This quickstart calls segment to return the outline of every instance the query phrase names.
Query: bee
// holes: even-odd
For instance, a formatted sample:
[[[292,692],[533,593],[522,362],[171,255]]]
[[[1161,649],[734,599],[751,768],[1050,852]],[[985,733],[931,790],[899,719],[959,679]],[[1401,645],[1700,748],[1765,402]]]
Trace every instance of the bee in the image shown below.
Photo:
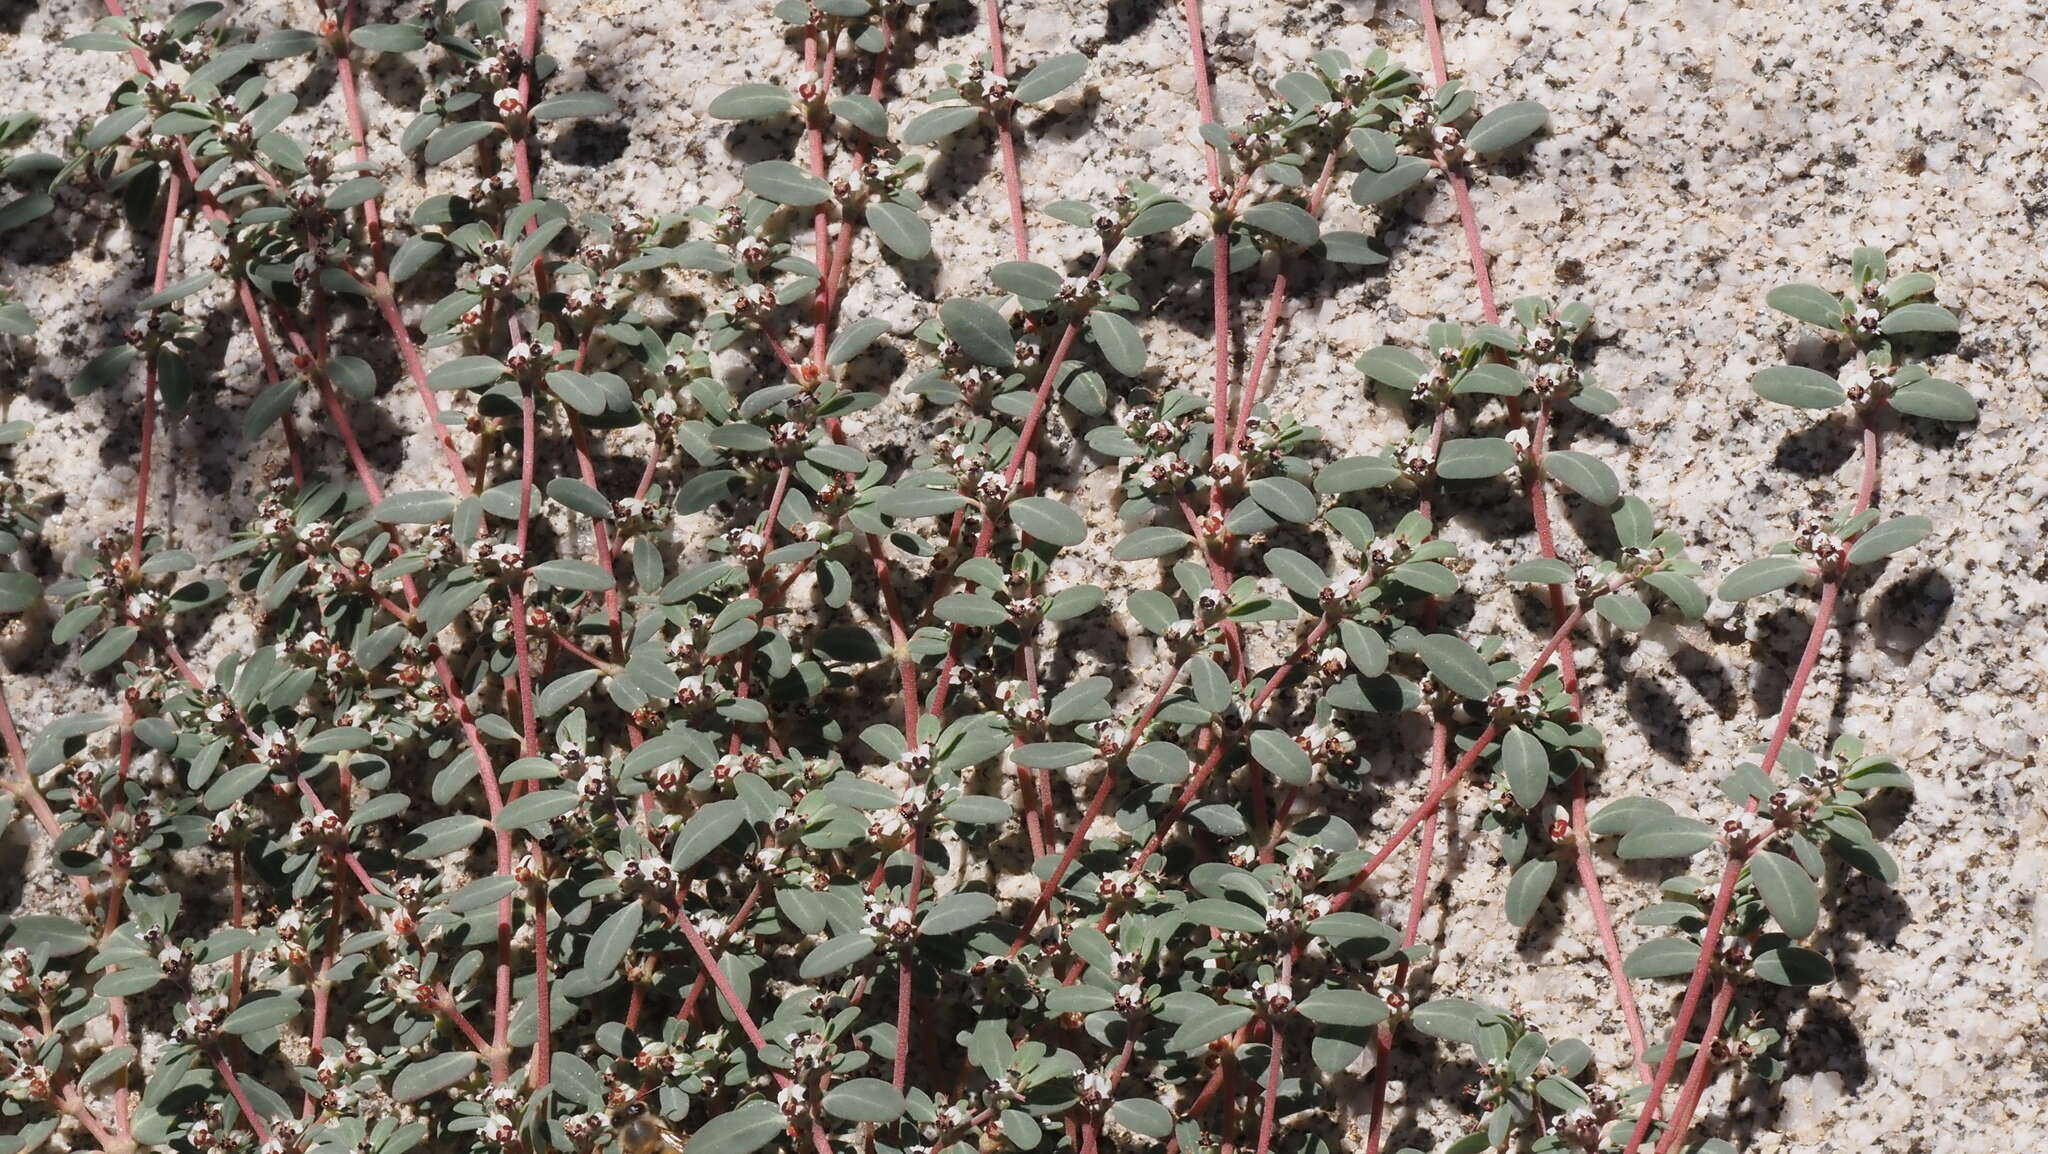
[[[624,1154],[684,1154],[687,1140],[678,1136],[658,1117],[643,1113],[623,1123],[618,1129]]]

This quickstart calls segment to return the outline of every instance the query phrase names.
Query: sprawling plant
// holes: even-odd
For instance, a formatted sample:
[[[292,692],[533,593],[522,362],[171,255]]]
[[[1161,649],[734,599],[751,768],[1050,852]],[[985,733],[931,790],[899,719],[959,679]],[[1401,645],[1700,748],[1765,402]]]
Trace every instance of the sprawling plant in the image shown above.
[[[933,45],[920,3],[780,0],[788,73],[721,93],[711,116],[766,125],[792,155],[747,165],[730,202],[695,206],[571,205],[545,195],[541,145],[559,121],[612,114],[609,98],[560,85],[537,2],[406,5],[407,20],[367,24],[357,0],[319,0],[315,27],[252,29],[214,2],[148,18],[109,0],[110,16],[70,42],[129,70],[29,210],[117,196],[150,255],[153,283],[124,334],[72,382],[142,430],[133,514],[45,586],[34,564],[0,566],[0,614],[38,616],[106,705],[22,732],[0,707],[14,815],[40,828],[76,905],[0,917],[0,1149],[351,1151],[832,1151],[1379,1150],[1413,1138],[1389,1121],[1396,1073],[1415,1107],[1441,1054],[1395,1051],[1417,1033],[1471,1061],[1463,1151],[1705,1151],[1694,1121],[1718,1076],[1780,1073],[1777,987],[1827,983],[1819,889],[1833,859],[1888,881],[1897,873],[1858,807],[1907,776],[1851,735],[1811,751],[1791,739],[1837,604],[1930,522],[1879,513],[1881,440],[1899,422],[1972,420],[1971,398],[1924,367],[1956,325],[1927,278],[1859,248],[1844,292],[1788,284],[1767,303],[1827,332],[1813,363],[1758,373],[1762,398],[1845,414],[1864,446],[1854,492],[1718,585],[1722,600],[1813,592],[1812,632],[1767,742],[1729,755],[1721,804],[1697,814],[1647,796],[1587,718],[1577,641],[1709,611],[1700,564],[1574,433],[1623,404],[1588,378],[1589,306],[1526,295],[1497,308],[1471,180],[1545,128],[1545,110],[1451,81],[1428,4],[1430,70],[1318,51],[1236,125],[1218,117],[1198,3],[1185,5],[1207,187],[1165,189],[1133,177],[1103,203],[1024,204],[1025,126],[1087,75],[1080,54],[1013,63],[988,0],[986,46],[908,116],[896,73]],[[1363,354],[1357,379],[1293,384],[1375,401],[1410,427],[1382,444],[1332,445],[1277,400],[1283,310],[1301,282],[1386,264],[1380,227],[1440,188],[1458,204],[1480,320],[1439,323]],[[1590,1042],[1486,1002],[1487,974],[1442,997],[1414,977],[1442,825],[1476,824],[1507,864],[1501,916],[1524,926],[1555,901],[1588,903],[1613,1012]],[[204,391],[243,396],[248,441],[282,438],[275,477],[228,547],[202,560],[151,513],[157,429]],[[921,196],[929,151],[993,141],[1006,193],[1010,258],[979,274],[936,249]],[[1188,379],[1148,357],[1140,264],[1207,290],[1213,364]],[[915,327],[846,313],[850,286],[884,266],[940,261],[977,292],[919,303]],[[356,417],[374,404],[422,415],[440,487],[393,491],[362,445]],[[393,155],[374,155],[358,84],[372,55],[410,55],[430,82]],[[1680,863],[1622,944],[1599,840],[1621,857]],[[329,140],[272,70],[301,57],[335,73],[344,135]],[[219,312],[254,340],[260,380],[210,380],[193,356]],[[33,561],[37,493],[0,485],[0,552]],[[1442,532],[1462,509],[1523,508],[1531,532],[1499,542]],[[1685,980],[1668,1022],[1637,1005],[1637,983]],[[1530,637],[1503,611],[1532,590],[1543,625]],[[1113,511],[1075,498],[1101,473]]]

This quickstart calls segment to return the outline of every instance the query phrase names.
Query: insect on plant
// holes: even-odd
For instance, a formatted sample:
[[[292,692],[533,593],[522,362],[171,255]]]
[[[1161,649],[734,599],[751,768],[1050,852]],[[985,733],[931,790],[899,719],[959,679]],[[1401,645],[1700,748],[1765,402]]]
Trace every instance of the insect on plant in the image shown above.
[[[1819,350],[1754,375],[1758,399],[1820,412],[1857,439],[1856,477],[1836,503],[1754,561],[1703,559],[1584,433],[1625,419],[1633,383],[1600,375],[1598,282],[1581,301],[1497,291],[1476,203],[1550,161],[1542,105],[1451,74],[1431,4],[1419,7],[1427,63],[1323,47],[1221,109],[1199,0],[1181,6],[1200,172],[1089,173],[1069,199],[1027,203],[1036,140],[1093,82],[1087,54],[1009,50],[1016,14],[989,0],[965,39],[954,0],[780,0],[752,18],[787,43],[778,72],[719,92],[707,115],[783,154],[736,165],[738,190],[713,204],[606,203],[549,189],[555,134],[623,113],[549,54],[544,4],[310,2],[279,27],[219,2],[149,10],[114,1],[66,47],[105,59],[107,106],[51,154],[7,162],[0,229],[67,212],[124,218],[150,283],[67,390],[140,434],[132,504],[74,556],[38,553],[49,496],[33,475],[0,482],[0,617],[46,636],[89,708],[19,726],[0,683],[1,820],[33,833],[62,898],[0,917],[0,1149],[326,1154],[406,1151],[931,1152],[1729,1152],[1717,1088],[1783,1076],[1788,991],[1832,981],[1823,892],[1845,867],[1890,884],[1899,872],[1864,809],[1910,776],[1858,735],[1800,730],[1825,638],[1889,556],[1939,543],[1917,497],[1885,493],[1882,450],[1918,423],[1974,421],[1971,393],[1935,375],[1961,327],[1933,279],[1874,246],[1758,302],[1820,331]],[[1811,597],[1811,630],[1775,721],[1752,749],[1718,751],[1720,799],[1659,798],[1596,722],[1598,639],[1700,624],[1722,602]],[[1499,863],[1496,917],[1519,931],[1567,907],[1596,927],[1603,1014],[1592,1033],[1512,1007],[1423,933],[1447,873]],[[1385,275],[1433,197],[1453,204],[1473,290],[1463,316],[1390,329],[1341,379],[1317,380],[1288,349],[1335,347],[1288,304]],[[266,480],[213,542],[164,500],[165,430],[204,406],[232,409]],[[1001,180],[1001,218],[985,223],[935,187],[937,159],[986,149]],[[368,71],[424,76],[416,107],[373,122],[361,94]],[[417,417],[416,458],[394,472],[365,444],[372,414]],[[1313,400],[1399,420],[1390,437],[1315,427]],[[1505,507],[1528,531],[1476,538],[1459,519]],[[34,333],[33,303],[1,299],[0,341]],[[1613,859],[1673,866],[1646,898]],[[1163,322],[1194,308],[1197,355]],[[1449,1068],[1464,1086],[1452,1105],[1426,1091]],[[865,302],[907,284],[906,315]],[[37,433],[3,423],[0,452]],[[35,127],[0,118],[0,146]]]

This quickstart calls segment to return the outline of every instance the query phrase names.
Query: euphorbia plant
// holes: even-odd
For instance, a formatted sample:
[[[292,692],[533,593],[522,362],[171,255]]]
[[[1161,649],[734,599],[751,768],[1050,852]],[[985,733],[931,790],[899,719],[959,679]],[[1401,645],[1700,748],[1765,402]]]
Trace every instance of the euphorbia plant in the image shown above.
[[[1749,989],[1828,980],[1814,935],[1826,853],[1887,879],[1896,871],[1856,807],[1904,774],[1848,737],[1821,759],[1789,741],[1823,637],[1856,572],[1926,534],[1923,517],[1878,518],[1877,444],[1889,421],[1971,419],[1969,396],[1920,367],[1956,319],[1870,249],[1855,254],[1848,295],[1789,285],[1769,303],[1831,332],[1857,369],[1766,369],[1758,393],[1805,407],[1851,406],[1865,437],[1865,475],[1846,511],[1721,581],[1726,601],[1816,584],[1815,630],[1768,745],[1727,779],[1731,813],[1693,817],[1647,796],[1586,715],[1577,642],[1707,612],[1702,566],[1597,454],[1565,445],[1576,415],[1622,410],[1585,363],[1593,308],[1528,294],[1498,310],[1472,185],[1544,128],[1547,113],[1452,81],[1426,5],[1430,71],[1325,49],[1281,77],[1241,124],[1218,119],[1198,4],[1185,7],[1207,185],[1173,190],[1131,174],[1098,200],[1025,204],[1031,121],[1085,79],[1082,55],[1013,61],[989,0],[986,55],[954,65],[911,115],[896,82],[931,39],[919,6],[852,0],[774,6],[792,47],[786,74],[722,92],[710,115],[785,128],[792,155],[747,165],[732,201],[698,206],[572,204],[547,197],[542,144],[556,121],[612,114],[604,95],[563,90],[534,0],[513,18],[480,1],[369,25],[355,3],[323,5],[314,28],[253,30],[200,3],[155,22],[120,10],[71,43],[132,67],[56,184],[118,191],[149,238],[153,285],[128,333],[73,382],[118,408],[139,376],[142,454],[132,519],[68,562],[52,634],[108,704],[8,738],[9,790],[45,834],[79,904],[8,919],[0,975],[11,1149],[649,1150],[670,1134],[700,1150],[1310,1150],[1386,1146],[1399,1039],[1411,1029],[1473,1050],[1472,1126],[1447,1149],[1681,1150],[1723,1065],[1773,1072],[1778,1033]],[[1365,352],[1341,391],[1409,418],[1405,437],[1339,447],[1273,396],[1286,301],[1304,268],[1398,262],[1370,238],[1436,184],[1457,202],[1477,314]],[[1572,875],[1598,929],[1615,1013],[1589,1042],[1491,1005],[1478,975],[1447,998],[1414,980],[1443,823],[1491,833],[1506,865],[1501,916],[1525,926]],[[205,561],[152,512],[156,426],[211,383],[192,366],[212,308],[247,326],[261,356],[243,433],[285,430],[276,480]],[[1010,257],[979,274],[935,249],[921,192],[929,147],[975,148],[985,128],[1000,155]],[[1149,356],[1137,261],[1205,285],[1211,336],[1200,379],[1178,380]],[[1718,877],[1677,876],[1635,921],[1676,931],[1624,949],[1594,841],[1619,835],[1619,856],[1687,859],[1719,847]],[[390,491],[355,427],[368,405],[421,406],[445,487]],[[914,327],[846,313],[850,286],[889,262],[946,261],[972,291],[920,303]],[[417,56],[432,84],[381,158],[357,86],[369,53]],[[345,137],[321,141],[266,66],[305,54],[333,61]],[[1550,616],[1534,633],[1456,629],[1469,603],[1535,586]],[[1532,537],[1490,544],[1445,531],[1461,509],[1506,499],[1529,509]],[[1674,1020],[1645,1020],[1632,981],[1688,976]],[[1080,629],[1128,628],[1130,661],[1076,652]],[[39,610],[40,584],[9,568],[0,612]],[[1507,580],[1491,589],[1467,579],[1491,552]],[[1101,472],[1111,508],[1085,505],[1080,481]],[[381,395],[374,363],[391,362],[410,385]],[[1047,264],[1033,228],[1082,255]],[[1383,873],[1422,835],[1406,886]]]

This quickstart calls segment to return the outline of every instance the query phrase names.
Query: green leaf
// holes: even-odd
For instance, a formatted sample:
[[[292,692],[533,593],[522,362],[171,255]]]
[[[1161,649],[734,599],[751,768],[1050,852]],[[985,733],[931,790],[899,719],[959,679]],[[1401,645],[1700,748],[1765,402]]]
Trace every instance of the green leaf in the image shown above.
[[[1012,88],[1012,97],[1020,103],[1033,104],[1048,100],[1069,88],[1081,79],[1090,64],[1089,57],[1078,53],[1071,53],[1050,58],[1040,63]]]
[[[1250,1007],[1231,1004],[1219,1004],[1198,1011],[1180,1024],[1169,1041],[1168,1049],[1182,1053],[1190,1053],[1232,1033],[1251,1020],[1255,1013]]]
[[[122,659],[140,636],[140,629],[131,625],[120,625],[109,629],[91,644],[87,646],[78,659],[78,667],[83,672],[94,673],[109,666]]]
[[[388,495],[372,507],[370,515],[373,520],[386,524],[430,524],[443,521],[453,514],[458,502],[452,494],[434,491],[408,491]]]
[[[404,283],[443,254],[448,246],[437,237],[426,235],[418,235],[406,238],[391,259],[389,275],[393,283]]]
[[[877,317],[866,317],[855,321],[845,327],[832,342],[828,350],[827,361],[829,365],[836,366],[846,364],[857,357],[890,329],[889,322]]]
[[[833,115],[845,121],[870,136],[883,140],[889,136],[888,117],[880,103],[865,95],[850,94],[834,97],[827,106]]]
[[[325,207],[330,210],[339,211],[355,207],[382,194],[382,183],[374,177],[363,176],[353,178],[343,182],[330,191],[325,199]]]
[[[1546,126],[1549,117],[1543,106],[1533,101],[1516,101],[1502,106],[1487,113],[1471,126],[1465,137],[1466,146],[1475,153],[1485,155],[1500,152],[1519,144]]]
[[[1188,903],[1180,912],[1180,917],[1187,923],[1226,931],[1256,934],[1265,932],[1265,920],[1259,912],[1241,903],[1223,898],[1204,898]]]
[[[1837,332],[1844,331],[1844,307],[1841,298],[1821,287],[1805,284],[1786,284],[1773,289],[1767,294],[1766,302],[1769,307],[1800,320]]]
[[[855,932],[833,938],[812,949],[804,958],[799,969],[799,976],[806,980],[815,980],[841,971],[871,955],[877,946],[875,940],[861,933]]]
[[[1496,688],[1496,683],[1486,663],[1471,646],[1461,639],[1450,634],[1436,633],[1422,636],[1416,643],[1417,652],[1430,672],[1445,686],[1465,698],[1479,700],[1486,698]]]
[[[1560,864],[1551,858],[1536,858],[1525,861],[1511,876],[1506,893],[1506,915],[1510,924],[1520,927],[1529,925],[1552,887]]]
[[[718,119],[742,121],[754,121],[770,119],[786,114],[795,108],[795,99],[788,91],[777,85],[762,83],[749,83],[727,89],[712,100],[707,110],[709,115]]]
[[[833,1086],[823,1095],[822,1104],[826,1112],[845,1121],[876,1124],[890,1122],[901,1116],[907,1107],[903,1096],[889,1082],[874,1078],[856,1078]]]
[[[1716,591],[1716,596],[1725,601],[1738,602],[1787,587],[1804,579],[1808,572],[1808,562],[1801,557],[1792,555],[1771,555],[1742,565],[1728,575]]]
[[[133,104],[110,113],[96,121],[83,139],[83,145],[88,152],[103,149],[122,139],[149,114],[148,106],[140,104]]]
[[[42,593],[41,585],[32,574],[14,570],[0,571],[0,613],[21,613],[41,600]]]
[[[1709,597],[1691,577],[1667,570],[1650,573],[1641,578],[1644,583],[1663,595],[1683,617],[1689,620],[1696,620],[1703,616],[1709,607]]]
[[[1955,315],[1945,308],[1929,303],[1921,302],[1906,304],[1888,312],[1879,323],[1879,331],[1887,335],[1897,335],[1931,333],[1953,333],[1958,331],[1959,323]]]
[[[563,558],[546,561],[532,567],[530,571],[535,580],[545,587],[570,589],[584,591],[603,591],[614,587],[614,578],[601,567],[593,563],[576,559]]]
[[[865,211],[867,219],[882,244],[891,251],[907,260],[921,260],[930,254],[931,240],[929,227],[917,212],[890,201],[878,201],[868,205]]]
[[[1137,238],[1171,230],[1191,219],[1194,214],[1193,209],[1183,202],[1169,196],[1162,196],[1151,200],[1130,219],[1123,232],[1126,237]]]
[[[678,871],[688,869],[722,845],[747,822],[747,810],[744,803],[736,799],[724,799],[701,806],[688,820],[677,834],[671,849],[670,865]]]
[[[1504,365],[1492,362],[1486,362],[1474,366],[1460,375],[1452,391],[1459,395],[1519,396],[1529,388],[1527,379],[1518,372]]]
[[[772,202],[795,207],[813,207],[828,202],[832,196],[831,188],[826,182],[794,164],[783,160],[772,160],[751,164],[743,173],[743,183],[748,190]]]
[[[616,109],[616,103],[609,95],[588,91],[578,91],[554,95],[542,100],[531,109],[530,116],[534,121],[545,122],[576,118],[589,118],[611,115]]]
[[[992,598],[985,595],[972,593],[954,593],[941,598],[933,605],[933,612],[939,619],[955,624],[978,627],[995,627],[1008,621],[1008,612]]]
[[[78,397],[89,395],[124,379],[139,354],[133,346],[122,344],[99,353],[84,365],[67,386],[67,396]]]
[[[1390,159],[1384,167],[1376,167],[1369,161],[1352,186],[1350,194],[1355,203],[1365,206],[1372,206],[1386,202],[1410,190],[1427,178],[1433,170],[1430,162],[1420,157],[1403,155]]]
[[[1134,325],[1121,315],[1104,310],[1090,312],[1085,323],[1088,336],[1102,352],[1109,366],[1129,377],[1143,372],[1147,362],[1147,351],[1144,341]]]
[[[1433,998],[1416,1007],[1411,1015],[1411,1023],[1422,1033],[1448,1041],[1470,1044],[1476,1041],[1481,1019],[1490,1019],[1497,1013],[1480,1004],[1462,998]]]
[[[557,1050],[551,1057],[549,1085],[557,1096],[583,1105],[586,1109],[600,1110],[605,1108],[605,1084],[601,1075],[584,1059],[572,1052]],[[384,1148],[396,1153],[399,1147],[395,1139],[388,1140]]]
[[[1112,1120],[1138,1134],[1158,1141],[1172,1137],[1175,1116],[1168,1108],[1156,1100],[1139,1098],[1117,1100],[1110,1112]]]
[[[567,477],[558,477],[548,482],[544,489],[548,497],[567,508],[595,520],[610,520],[613,512],[611,503],[594,488],[579,479]]]
[[[1015,367],[1015,342],[1009,322],[994,309],[980,301],[969,298],[953,298],[944,302],[939,309],[940,323],[949,337],[956,342],[967,355],[978,363],[1004,369]]]
[[[1571,582],[1575,575],[1573,568],[1561,560],[1550,557],[1532,557],[1518,563],[1509,570],[1507,576],[1510,581],[1544,584],[1561,584]]]
[[[293,1020],[299,1013],[298,994],[294,992],[260,992],[247,998],[221,1022],[221,1030],[240,1037],[255,1034],[279,1027]]]
[[[1324,1025],[1359,1027],[1370,1027],[1378,1025],[1390,1016],[1390,1009],[1380,998],[1364,990],[1326,987],[1312,993],[1297,1006],[1298,1013],[1309,1020]]]
[[[1327,463],[1316,475],[1314,488],[1317,493],[1332,495],[1382,487],[1398,479],[1400,475],[1400,468],[1384,456],[1359,456],[1345,458]]]
[[[1319,511],[1318,501],[1308,487],[1290,477],[1270,476],[1253,479],[1247,486],[1249,496],[1260,507],[1279,519],[1299,524],[1304,524],[1314,521]]]
[[[981,108],[971,105],[948,105],[929,109],[915,117],[905,125],[901,137],[903,143],[911,145],[928,145],[953,135],[977,123],[982,115]]]
[[[1468,438],[1446,441],[1439,454],[1436,467],[1438,477],[1448,480],[1476,480],[1496,477],[1516,467],[1519,459],[1516,450],[1503,438],[1488,437]]]
[[[1516,800],[1524,809],[1533,810],[1540,804],[1550,784],[1550,760],[1548,751],[1541,741],[1522,728],[1512,727],[1503,735],[1499,757],[1501,770]]]
[[[999,263],[990,271],[990,279],[998,287],[1019,297],[1037,301],[1050,301],[1056,297],[1063,284],[1060,274],[1044,264],[1027,260],[1012,260]]]
[[[1546,473],[1568,488],[1597,505],[1604,507],[1613,505],[1621,496],[1620,482],[1610,467],[1598,459],[1580,452],[1560,450],[1547,453],[1542,459]]]
[[[47,215],[54,210],[55,202],[48,194],[35,192],[13,199],[0,208],[0,232],[4,232],[21,226]]]
[[[1096,755],[1096,747],[1085,742],[1031,742],[1019,747],[1011,754],[1014,764],[1027,768],[1042,769],[1062,769],[1088,761]]]
[[[1320,596],[1329,579],[1323,568],[1304,555],[1286,547],[1267,549],[1262,562],[1266,562],[1266,569],[1297,596]]]
[[[134,44],[126,37],[110,33],[85,33],[70,37],[62,42],[63,47],[76,51],[129,52],[134,48]]]
[[[1299,247],[1311,247],[1320,239],[1320,225],[1316,218],[1300,206],[1284,201],[1271,201],[1254,205],[1242,211],[1239,218],[1247,226],[1268,233]]]
[[[1118,543],[1113,552],[1116,559],[1125,561],[1146,559],[1175,554],[1184,549],[1193,539],[1189,534],[1165,526],[1151,526],[1138,529],[1127,535]]]
[[[439,391],[478,389],[494,384],[505,377],[505,367],[496,359],[488,356],[472,355],[458,358],[435,368],[427,374],[428,389]]]
[[[1805,869],[1788,858],[1771,851],[1760,851],[1751,857],[1748,868],[1767,909],[1787,934],[1796,939],[1808,938],[1816,928],[1819,910],[1819,890]]]
[[[390,1091],[398,1101],[413,1101],[455,1085],[469,1076],[478,1065],[478,1057],[471,1052],[448,1052],[414,1061],[401,1070],[393,1080]]]
[[[1617,855],[1624,859],[1667,858],[1688,858],[1707,848],[1715,839],[1713,828],[1704,822],[1674,814],[1646,817],[1636,824],[1621,840],[1616,849]]]
[[[755,1102],[716,1115],[696,1130],[689,1141],[703,1150],[720,1154],[750,1154],[782,1135],[786,1127],[786,1120],[779,1109],[767,1103]]]
[[[1626,975],[1633,978],[1662,978],[1686,976],[1692,973],[1698,963],[1700,948],[1698,943],[1686,938],[1664,938],[1651,940],[1631,951],[1624,963],[1623,970]]]
[[[1284,783],[1296,786],[1307,785],[1311,778],[1313,768],[1310,756],[1290,736],[1278,729],[1261,729],[1253,731],[1249,744],[1254,760]]]
[[[435,131],[428,140],[423,155],[425,162],[430,165],[436,165],[464,153],[502,128],[496,121],[471,121],[448,125]]]
[[[922,935],[946,935],[968,929],[985,921],[996,912],[998,905],[994,897],[985,893],[970,891],[959,891],[940,897],[920,919],[919,930]]]
[[[644,914],[644,904],[634,900],[608,916],[590,936],[582,967],[587,971],[608,978],[616,974],[640,930]]]
[[[1387,263],[1389,257],[1372,243],[1372,239],[1365,233],[1348,230],[1329,230],[1320,234],[1325,258],[1333,264],[1353,266],[1374,267]]]
[[[1368,351],[1357,359],[1356,367],[1371,380],[1402,391],[1412,390],[1429,372],[1420,358],[1408,350],[1390,345],[1382,345]]]
[[[1752,965],[1757,976],[1775,984],[1791,987],[1804,987],[1828,983],[1834,979],[1834,972],[1830,963],[1824,956],[1812,950],[1794,946],[1783,946],[1759,951]]]
[[[1937,420],[1961,422],[1975,421],[1978,415],[1978,407],[1973,397],[1964,389],[1946,380],[1931,377],[1921,379],[1894,391],[1889,398],[1890,407],[1908,415]]]
[[[1626,592],[1617,592],[1599,596],[1594,600],[1593,607],[1596,613],[1615,627],[1627,632],[1637,631],[1645,627],[1651,619],[1651,614],[1647,606],[1638,598]]]
[[[1876,561],[1914,545],[1931,533],[1934,525],[1929,518],[1917,515],[1909,515],[1891,519],[1878,524],[1858,535],[1850,547],[1847,555],[1850,563],[1860,565]]]
[[[85,924],[74,918],[42,914],[15,916],[5,940],[6,945],[32,951],[43,947],[51,957],[64,957],[80,952],[93,945],[97,935],[93,926]]]
[[[1191,764],[1185,751],[1168,742],[1149,742],[1136,746],[1130,753],[1127,763],[1133,775],[1144,781],[1155,784],[1179,784],[1190,776]]]
[[[140,311],[147,311],[159,308],[187,297],[203,288],[215,278],[211,272],[203,272],[169,285],[137,302],[134,308]]]
[[[415,52],[426,44],[426,30],[415,23],[366,25],[352,30],[350,40],[355,46],[371,51],[393,53]]]
[[[1018,527],[1035,538],[1057,546],[1066,547],[1078,546],[1087,539],[1087,527],[1080,514],[1058,501],[1048,497],[1034,496],[1013,502],[1010,506],[1011,516]]]
[[[581,802],[576,791],[565,789],[553,789],[528,794],[505,803],[494,822],[495,827],[501,830],[534,832],[544,828],[552,821],[577,809]]]
[[[1795,407],[1817,410],[1831,409],[1846,400],[1846,393],[1833,378],[1814,370],[1797,366],[1781,365],[1759,371],[1752,381],[1752,387],[1758,395],[1768,400]]]

